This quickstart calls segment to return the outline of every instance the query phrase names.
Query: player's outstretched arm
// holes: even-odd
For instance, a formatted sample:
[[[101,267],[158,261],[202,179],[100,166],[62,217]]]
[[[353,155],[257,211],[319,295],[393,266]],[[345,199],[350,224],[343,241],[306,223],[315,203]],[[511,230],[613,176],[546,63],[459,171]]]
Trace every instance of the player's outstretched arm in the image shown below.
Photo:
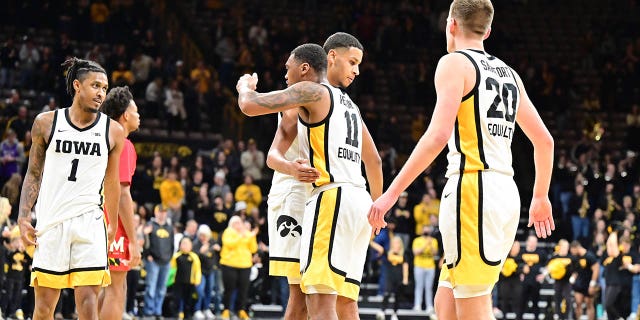
[[[274,113],[302,106],[308,106],[313,103],[321,101],[328,93],[327,89],[320,84],[314,82],[306,81],[299,82],[283,90],[274,91],[266,93],[260,93],[256,92],[258,79],[255,73],[251,75],[245,74],[237,82],[236,88],[239,94],[238,103],[241,110],[246,116],[255,116]]]
[[[105,208],[107,212],[109,220],[109,224],[107,227],[108,242],[109,246],[113,242],[118,223],[118,215],[121,189],[119,175],[119,163],[121,152],[123,148],[125,135],[122,126],[115,121],[110,121],[109,134],[110,145],[113,147],[109,151],[107,167],[106,169],[104,183],[104,200]]]
[[[449,54],[441,58],[436,69],[434,82],[437,95],[437,99],[432,121],[412,152],[409,158],[384,194],[374,202],[369,214],[369,221],[377,233],[379,227],[385,227],[386,223],[381,226],[375,225],[394,204],[402,191],[406,189],[415,178],[429,166],[445,146],[453,130],[456,117],[464,91],[465,78],[463,74],[468,73],[475,75],[475,69],[469,60],[461,54]]]
[[[555,228],[550,201],[548,195],[553,165],[553,158],[554,142],[552,137],[527,94],[523,84],[519,76],[514,71],[520,92],[520,101],[518,111],[516,117],[516,121],[533,145],[534,149],[535,178],[532,201],[530,206],[528,228],[533,225],[538,237],[547,238]]]
[[[30,151],[29,161],[22,188],[19,206],[19,213],[18,222],[21,236],[25,246],[32,245],[36,245],[35,235],[36,231],[31,224],[31,211],[36,201],[39,194],[44,166],[47,141],[49,137],[53,120],[53,112],[40,113],[36,118],[32,126],[32,145]]]

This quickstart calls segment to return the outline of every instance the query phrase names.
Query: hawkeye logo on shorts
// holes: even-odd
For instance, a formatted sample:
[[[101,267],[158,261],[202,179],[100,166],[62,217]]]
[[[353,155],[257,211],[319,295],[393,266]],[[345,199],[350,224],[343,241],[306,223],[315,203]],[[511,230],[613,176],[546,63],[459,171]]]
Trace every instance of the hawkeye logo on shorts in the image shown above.
[[[277,220],[277,224],[276,224],[278,232],[281,237],[285,237],[290,234],[293,237],[297,237],[301,236],[302,231],[302,227],[298,224],[297,220],[290,216],[284,215],[280,215]]]

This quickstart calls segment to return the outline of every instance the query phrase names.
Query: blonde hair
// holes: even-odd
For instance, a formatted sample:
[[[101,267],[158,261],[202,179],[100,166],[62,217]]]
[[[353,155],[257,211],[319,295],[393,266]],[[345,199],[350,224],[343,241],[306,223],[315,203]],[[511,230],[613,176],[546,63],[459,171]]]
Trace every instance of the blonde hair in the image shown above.
[[[494,9],[490,0],[454,0],[451,6],[451,17],[457,20],[463,28],[463,30],[467,30],[467,34],[471,35],[472,34],[480,36],[484,36],[490,28],[493,19]]]
[[[393,236],[391,240],[390,247],[392,246],[394,242],[395,242],[399,243],[400,249],[400,255],[404,255],[405,248],[404,247],[404,243],[401,237],[397,236]]]

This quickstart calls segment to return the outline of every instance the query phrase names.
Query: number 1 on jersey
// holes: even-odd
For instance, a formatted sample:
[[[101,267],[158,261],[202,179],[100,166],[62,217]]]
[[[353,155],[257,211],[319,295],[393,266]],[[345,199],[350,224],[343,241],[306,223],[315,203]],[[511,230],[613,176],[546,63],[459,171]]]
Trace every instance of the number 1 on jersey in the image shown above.
[[[73,159],[71,163],[72,163],[71,171],[69,176],[68,177],[68,181],[73,181],[74,183],[77,179],[76,178],[77,169],[79,161],[79,159]]]
[[[354,147],[358,147],[358,127],[357,116],[356,114],[352,114],[347,111],[345,111],[345,115],[347,126],[347,136],[345,142],[345,143]],[[353,129],[353,138],[352,135],[352,127]]]

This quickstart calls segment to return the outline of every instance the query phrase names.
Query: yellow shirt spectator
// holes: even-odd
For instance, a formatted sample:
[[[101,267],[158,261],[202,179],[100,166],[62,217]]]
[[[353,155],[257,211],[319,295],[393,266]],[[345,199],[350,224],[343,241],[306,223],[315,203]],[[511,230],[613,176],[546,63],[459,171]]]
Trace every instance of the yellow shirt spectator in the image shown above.
[[[416,225],[416,235],[420,235],[422,232],[424,226],[430,225],[430,220],[431,216],[436,216],[437,218],[439,214],[440,200],[431,198],[433,197],[428,194],[424,194],[420,203],[414,206],[414,218]]]
[[[168,178],[161,182],[160,187],[160,197],[162,205],[169,208],[176,209],[180,208],[181,204],[184,197],[184,190],[182,184],[176,180],[176,172],[170,172]]]
[[[243,184],[238,187],[235,192],[235,202],[243,201],[247,204],[246,213],[250,213],[252,209],[257,207],[261,204],[262,198],[261,191],[258,185],[253,184],[253,180],[250,175],[245,175],[245,179]]]
[[[436,239],[430,236],[421,236],[416,238],[415,238],[412,245],[412,249],[414,253],[414,266],[426,269],[435,269],[435,258],[434,258],[438,251],[438,243]]]
[[[256,236],[257,230],[253,231],[247,230],[239,216],[232,216],[229,221],[229,226],[224,231],[222,235],[222,246],[220,254],[220,264],[226,266],[234,268],[248,268],[252,267],[253,263],[252,257],[253,253],[257,252],[257,243]]]

